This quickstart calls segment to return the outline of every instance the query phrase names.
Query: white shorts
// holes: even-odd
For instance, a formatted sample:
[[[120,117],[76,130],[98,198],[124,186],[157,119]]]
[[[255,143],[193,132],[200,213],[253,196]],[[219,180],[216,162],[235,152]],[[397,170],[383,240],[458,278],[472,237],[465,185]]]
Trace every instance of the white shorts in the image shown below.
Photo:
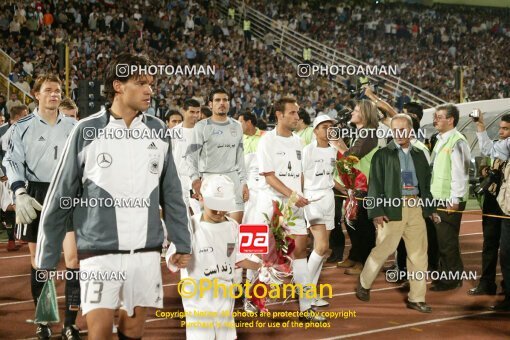
[[[235,198],[235,210],[234,210],[230,212],[244,211],[244,207],[245,203],[243,199],[242,187],[240,179],[238,174],[235,170],[234,172],[224,173],[225,174],[222,174],[227,176],[232,180],[234,184]],[[201,174],[205,180],[208,176],[213,174],[206,173]]]
[[[95,309],[103,308],[116,310],[120,308],[126,311],[129,317],[133,315],[135,306],[146,307],[163,308],[163,291],[161,273],[160,252],[141,252],[132,254],[111,254],[91,257],[80,261],[80,272],[88,272],[87,276],[80,273],[81,302],[82,316]],[[103,274],[103,278],[93,277],[92,273]],[[116,280],[112,279],[115,273],[119,273]]]
[[[201,298],[197,292],[196,296],[190,298],[182,297],[183,306],[186,313],[186,340],[233,340],[237,338],[236,333],[236,329],[232,326],[235,321],[232,315],[234,307],[235,299],[228,297],[223,297],[223,288],[218,288],[218,297],[214,297],[213,290],[206,291]],[[207,315],[203,312],[212,312],[216,313],[216,317],[208,316],[197,316],[200,315]],[[218,284],[224,284],[229,287],[229,283],[220,281]],[[182,287],[188,291],[193,291],[186,288]],[[198,287],[198,282],[195,287]],[[207,314],[212,315],[212,313]]]
[[[257,205],[259,190],[251,190],[250,188],[249,193],[249,200],[245,203],[245,207],[244,212],[242,223],[256,223],[257,215]]]
[[[333,190],[323,190],[319,191],[305,191],[305,197],[310,200],[318,199],[320,200],[312,202],[304,208],[304,212],[307,223],[308,228],[313,225],[325,224],[326,230],[330,230],[334,229],[335,203]]]
[[[272,201],[275,200],[281,202],[286,203],[288,199],[276,196],[264,190],[261,190],[258,195],[257,214],[257,221],[254,223],[269,223],[265,219],[264,213],[266,213],[271,220],[273,211],[273,205]],[[308,231],[304,217],[304,209],[295,206],[292,208],[293,216],[298,218],[294,222],[296,226],[290,226],[288,227],[293,235],[308,235]]]

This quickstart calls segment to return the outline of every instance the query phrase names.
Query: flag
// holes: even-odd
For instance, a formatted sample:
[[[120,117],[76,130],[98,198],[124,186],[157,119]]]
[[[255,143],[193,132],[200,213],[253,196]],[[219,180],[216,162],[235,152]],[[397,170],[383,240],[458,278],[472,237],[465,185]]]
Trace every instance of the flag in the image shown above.
[[[58,309],[57,297],[54,280],[47,280],[44,285],[39,298],[36,309],[35,318],[35,323],[59,323],[60,321]]]

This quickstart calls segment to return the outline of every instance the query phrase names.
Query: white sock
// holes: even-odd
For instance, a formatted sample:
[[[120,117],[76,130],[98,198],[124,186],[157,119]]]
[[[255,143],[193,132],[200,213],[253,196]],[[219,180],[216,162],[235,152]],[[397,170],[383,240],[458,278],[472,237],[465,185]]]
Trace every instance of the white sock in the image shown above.
[[[318,281],[321,271],[323,265],[323,261],[324,257],[319,255],[313,250],[308,260],[308,268],[311,281],[312,284],[316,285]]]
[[[303,289],[310,283],[310,279],[308,267],[306,258],[304,259],[295,259],[293,262],[293,273],[295,284],[301,285]],[[299,298],[300,311],[305,311],[312,307],[311,306],[312,300],[304,296]],[[302,289],[298,289],[299,293]]]
[[[255,277],[257,272],[256,270],[248,269],[247,270],[246,280],[251,282],[252,284],[254,281],[254,277]]]

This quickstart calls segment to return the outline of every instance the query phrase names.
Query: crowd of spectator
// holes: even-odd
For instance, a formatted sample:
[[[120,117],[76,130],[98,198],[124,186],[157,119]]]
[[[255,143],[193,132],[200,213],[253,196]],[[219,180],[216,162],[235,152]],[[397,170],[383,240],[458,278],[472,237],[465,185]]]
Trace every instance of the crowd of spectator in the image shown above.
[[[271,104],[282,95],[294,95],[313,117],[319,112],[338,112],[350,96],[350,92],[323,77],[311,78],[297,78],[295,67],[265,41],[255,41],[250,44],[244,43],[242,27],[233,25],[219,9],[216,1],[169,1],[135,0],[128,6],[115,6],[113,1],[24,1],[0,5],[0,41],[7,53],[17,62],[9,77],[19,87],[30,93],[30,81],[36,74],[48,71],[58,72],[64,80],[64,71],[59,64],[59,43],[68,42],[70,54],[70,87],[76,99],[79,80],[101,79],[104,68],[113,54],[126,51],[147,53],[157,65],[209,65],[215,67],[215,74],[208,76],[159,76],[154,87],[154,99],[151,111],[155,113],[179,108],[186,98],[194,97],[204,105],[207,91],[214,85],[222,85],[231,92],[231,116],[250,110],[263,118],[271,120]],[[246,2],[280,22],[317,40],[371,63],[398,64],[401,77],[448,101],[458,101],[458,95],[453,86],[453,64],[460,63],[466,65],[466,90],[470,100],[495,98],[507,96],[510,83],[510,70],[506,67],[505,58],[510,52],[508,24],[497,10],[483,9],[475,11],[470,7],[434,7],[428,10],[402,5],[345,4],[330,6],[304,1],[297,5],[281,1]],[[403,93],[390,99],[397,107],[410,94]]]
[[[510,9],[472,6],[457,6],[435,5],[431,7],[398,3],[386,3],[382,4],[377,1],[347,1],[337,2],[303,1],[296,3],[285,1],[269,1],[257,0],[249,2],[251,6],[282,25],[288,25],[289,30],[301,33],[319,42],[371,64],[384,65],[398,65],[401,78],[447,101],[459,102],[459,95],[454,86],[454,65],[461,65],[467,68],[464,75],[466,98],[471,101],[508,97],[510,92],[510,69],[506,67],[510,48]]]

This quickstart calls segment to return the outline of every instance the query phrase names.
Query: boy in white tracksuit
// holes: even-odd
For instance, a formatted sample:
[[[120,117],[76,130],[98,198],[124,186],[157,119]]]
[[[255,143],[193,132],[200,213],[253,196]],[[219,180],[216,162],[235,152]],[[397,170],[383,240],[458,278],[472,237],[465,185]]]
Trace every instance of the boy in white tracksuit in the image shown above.
[[[226,217],[226,213],[235,207],[235,186],[230,178],[224,175],[211,175],[205,179],[202,185],[201,192],[204,199],[204,213],[192,216],[192,257],[187,267],[181,270],[181,282],[187,282],[182,284],[181,290],[197,292],[188,298],[181,293],[184,309],[186,313],[186,338],[199,340],[216,339],[237,339],[236,332],[232,315],[235,299],[230,296],[230,285],[232,285],[236,266],[251,269],[258,269],[261,265],[251,261],[237,253],[238,247],[238,225],[234,220]],[[200,280],[206,285],[204,278],[212,285],[214,280],[217,279],[217,285],[226,285],[227,293],[225,298],[223,288],[219,288],[215,298],[213,289],[206,291],[202,297],[199,296],[198,289]],[[176,250],[172,242],[167,253],[166,259],[169,269],[174,272],[178,270],[173,259]],[[195,316],[195,313],[203,313],[211,312],[217,316]]]
[[[307,225],[314,237],[314,248],[308,260],[308,266],[311,283],[316,285],[322,268],[324,256],[329,247],[329,235],[334,226],[335,203],[334,198],[333,187],[340,189],[341,185],[334,180],[334,175],[337,151],[328,144],[328,130],[336,122],[327,115],[322,115],[315,118],[313,125],[314,133],[317,139],[304,148],[302,158],[304,181],[304,194],[311,203],[304,208]],[[313,301],[315,306],[327,306],[329,303],[321,299]]]

